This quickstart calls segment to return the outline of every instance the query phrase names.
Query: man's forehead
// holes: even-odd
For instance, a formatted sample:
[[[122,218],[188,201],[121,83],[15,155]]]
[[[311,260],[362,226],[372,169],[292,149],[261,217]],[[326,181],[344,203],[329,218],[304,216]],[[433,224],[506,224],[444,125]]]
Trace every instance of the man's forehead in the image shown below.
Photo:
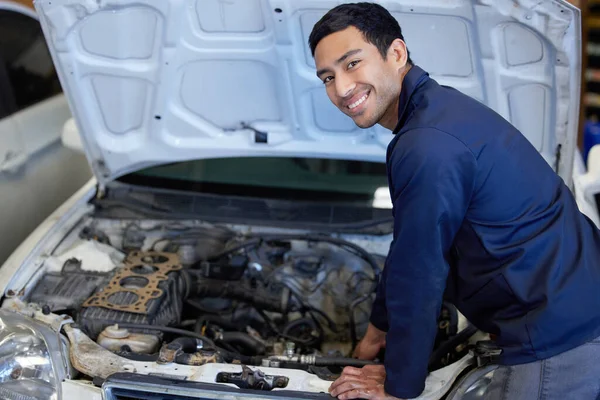
[[[351,26],[344,30],[333,33],[323,38],[318,44],[315,50],[315,62],[318,64],[332,64],[347,52],[354,49],[359,49],[364,50],[368,45],[362,33],[357,29]]]

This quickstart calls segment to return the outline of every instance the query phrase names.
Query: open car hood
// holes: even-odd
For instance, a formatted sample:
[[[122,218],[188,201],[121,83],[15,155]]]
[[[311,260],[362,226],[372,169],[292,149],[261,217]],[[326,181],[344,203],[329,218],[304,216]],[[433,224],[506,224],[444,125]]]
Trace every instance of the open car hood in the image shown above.
[[[330,0],[36,0],[36,9],[93,171],[101,184],[128,173],[152,165],[193,159],[238,156],[283,156],[340,158],[383,162],[391,133],[378,126],[363,131],[331,104],[317,75],[307,42],[313,25],[328,10],[341,2]],[[401,24],[413,60],[441,84],[450,85],[490,106],[520,129],[569,185],[570,181],[578,127],[581,63],[580,11],[564,0],[391,0],[384,3]]]

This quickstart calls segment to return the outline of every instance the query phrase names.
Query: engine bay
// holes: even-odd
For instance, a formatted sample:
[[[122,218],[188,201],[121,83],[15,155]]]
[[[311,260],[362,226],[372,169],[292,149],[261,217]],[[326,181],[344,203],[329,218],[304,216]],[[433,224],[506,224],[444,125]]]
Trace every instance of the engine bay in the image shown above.
[[[201,223],[153,221],[120,221],[92,218],[85,221],[69,234],[46,261],[46,268],[27,292],[25,301],[41,306],[44,312],[70,316],[81,331],[101,347],[127,360],[188,365],[226,363],[305,370],[327,380],[334,380],[345,366],[360,366],[384,361],[385,351],[374,361],[352,359],[352,351],[366,331],[379,277],[384,266],[383,243],[376,252],[352,241],[333,236],[290,232],[258,232],[246,227],[208,225]],[[446,345],[458,332],[457,311],[445,303],[439,315],[438,333],[430,370],[440,368],[460,358],[467,350]],[[285,386],[282,380],[255,379],[251,387],[265,389]],[[223,382],[233,382],[238,378],[224,374],[219,379]],[[435,350],[448,348],[441,354]]]

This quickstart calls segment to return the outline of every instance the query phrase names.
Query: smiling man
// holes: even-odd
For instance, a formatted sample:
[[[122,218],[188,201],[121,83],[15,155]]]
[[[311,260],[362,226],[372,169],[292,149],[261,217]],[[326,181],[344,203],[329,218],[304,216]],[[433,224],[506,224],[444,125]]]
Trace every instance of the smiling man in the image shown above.
[[[361,369],[347,368],[330,389],[331,394],[342,399],[414,398],[422,393],[436,333],[436,323],[444,295],[477,327],[496,336],[502,351],[497,369],[485,399],[597,399],[600,393],[600,294],[600,234],[592,222],[580,213],[571,192],[528,140],[514,127],[486,106],[452,88],[441,86],[411,60],[398,22],[381,6],[369,3],[343,4],[329,11],[314,27],[309,39],[318,74],[332,103],[360,127],[367,128],[379,124],[393,132],[386,159],[395,223],[394,234],[366,334],[355,350],[355,357],[373,360],[382,347],[386,347],[385,367],[371,366]]]

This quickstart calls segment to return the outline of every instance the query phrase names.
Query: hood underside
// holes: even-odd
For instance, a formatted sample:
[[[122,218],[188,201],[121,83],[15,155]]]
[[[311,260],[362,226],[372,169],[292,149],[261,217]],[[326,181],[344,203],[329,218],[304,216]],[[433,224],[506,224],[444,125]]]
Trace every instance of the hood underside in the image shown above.
[[[240,156],[326,157],[383,162],[391,133],[380,126],[362,130],[332,105],[319,78],[307,43],[313,24],[340,1],[334,0],[58,0],[36,0],[36,5],[51,52],[95,175],[102,184],[143,167],[192,159]],[[566,1],[512,0],[394,0],[381,2],[399,20],[413,60],[441,84],[450,85],[488,105],[519,128],[569,185],[578,125],[580,85],[580,12]]]

